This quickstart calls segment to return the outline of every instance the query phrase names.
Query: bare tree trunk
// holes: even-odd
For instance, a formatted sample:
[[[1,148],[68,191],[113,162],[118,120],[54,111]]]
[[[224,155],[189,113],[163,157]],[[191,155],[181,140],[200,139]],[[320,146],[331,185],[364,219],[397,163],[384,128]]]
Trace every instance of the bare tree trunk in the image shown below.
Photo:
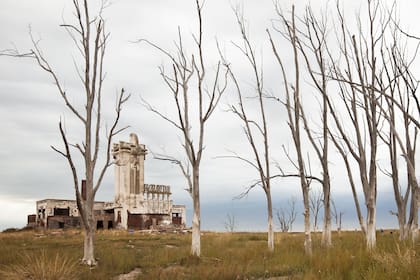
[[[390,128],[387,135],[382,136],[380,135],[384,143],[388,146],[389,156],[391,171],[384,173],[391,178],[393,187],[394,194],[394,198],[396,203],[397,208],[397,212],[391,212],[393,215],[394,213],[398,220],[399,230],[399,241],[405,240],[408,236],[406,233],[407,226],[406,225],[406,220],[407,205],[410,192],[411,191],[410,184],[408,184],[404,194],[401,188],[399,177],[399,173],[397,152],[398,150],[397,137],[394,131],[391,127],[395,127],[395,120],[396,116],[395,105],[387,100],[388,106],[383,114],[389,123]],[[392,77],[388,73],[388,81],[392,82],[392,81],[396,80],[394,76]],[[395,86],[390,87],[391,91],[391,96],[394,97],[394,92]],[[410,128],[406,127],[406,133],[409,133],[409,129]],[[384,59],[386,57],[381,57]]]
[[[304,246],[305,252],[308,256],[312,256],[312,245],[310,225],[310,213],[309,184],[306,172],[301,141],[301,129],[300,124],[301,122],[302,108],[300,86],[300,73],[298,53],[299,41],[297,35],[298,31],[295,22],[295,8],[293,5],[292,8],[291,21],[287,20],[277,5],[277,13],[284,27],[285,31],[283,35],[290,42],[293,52],[294,80],[293,84],[290,83],[282,60],[275,44],[269,32],[268,33],[273,52],[278,63],[281,69],[281,75],[284,83],[285,95],[286,101],[283,103],[286,108],[288,117],[288,123],[295,149],[297,159],[297,163],[294,163],[289,156],[289,159],[296,168],[299,174],[304,206],[304,215],[305,237]]]
[[[411,122],[408,117],[409,103],[405,107],[402,103],[396,104],[393,96],[393,92],[391,92],[392,104],[387,99],[389,108],[384,109],[381,105],[380,108],[388,122],[390,130],[390,139],[388,142],[383,138],[384,142],[389,146],[392,171],[392,173],[388,175],[392,178],[394,189],[394,193],[398,212],[395,213],[398,219],[400,230],[400,240],[405,240],[408,236],[408,232],[410,232],[414,243],[417,239],[418,233],[418,200],[419,184],[416,177],[415,164],[415,154],[418,128],[414,127],[413,144],[410,135],[410,126]],[[397,143],[397,142],[406,162],[407,176],[407,188],[403,197],[398,178],[398,172],[396,155]],[[401,109],[404,116],[404,122],[405,146],[396,128],[395,124],[394,105],[396,105]],[[406,210],[410,191],[411,195],[410,215],[406,224]],[[393,82],[399,78],[391,78],[389,76],[388,80]],[[397,81],[397,88],[401,87]],[[400,94],[400,102],[402,98]]]
[[[89,198],[89,194],[90,190],[86,189],[86,193],[87,199],[80,201],[84,204],[83,211],[85,219],[83,219],[87,222],[81,222],[84,229],[84,253],[82,261],[88,265],[91,266],[96,264],[96,261],[94,253],[94,237],[96,226],[96,222],[94,216],[93,204],[94,204],[93,200]],[[88,185],[88,180],[86,180],[86,185]]]
[[[385,37],[383,31],[390,22],[383,19],[384,15],[379,12],[379,1],[368,1],[368,18],[367,33],[363,30],[362,26],[358,26],[357,35],[349,36],[349,28],[337,3],[337,14],[339,18],[339,37],[340,52],[344,60],[344,69],[341,69],[329,50],[332,66],[333,79],[337,81],[339,88],[339,93],[352,128],[355,133],[349,134],[343,126],[344,122],[340,121],[329,99],[329,109],[340,135],[333,135],[336,147],[340,149],[338,143],[342,141],[357,164],[364,195],[367,213],[366,242],[368,249],[373,249],[376,244],[376,206],[377,184],[377,153],[379,132],[382,116],[380,109],[377,105],[382,99],[382,95],[375,91],[375,87],[378,83],[378,72],[381,65],[376,58],[376,53]],[[349,178],[352,184],[351,172],[347,160],[347,155],[342,148],[340,152],[347,167]],[[353,194],[356,202],[357,195]]]
[[[276,213],[280,226],[282,232],[287,232],[292,231],[294,221],[295,221],[297,213],[295,208],[296,200],[293,196],[288,202],[289,209],[285,210],[284,208],[277,209]]]
[[[366,226],[364,220],[364,218],[362,214],[360,204],[357,195],[356,187],[354,182],[352,170],[346,153],[343,148],[338,141],[332,134],[331,138],[334,144],[342,157],[343,160],[347,171],[347,177],[348,177],[351,189],[354,202],[355,203],[356,211],[360,227],[364,235],[365,233],[366,235]]]
[[[405,240],[408,238],[408,228],[406,224],[406,216],[404,212],[404,214],[400,216],[400,213],[398,213],[398,217],[399,231],[399,239],[400,241]]]
[[[409,222],[410,228],[410,233],[413,244],[415,244],[419,238],[418,235],[418,200],[418,188],[413,188],[412,193],[411,205],[410,212]]]
[[[393,187],[394,192],[394,196],[396,203],[397,207],[397,211],[396,215],[398,220],[399,228],[399,241],[403,240],[406,236],[405,232],[406,226],[406,221],[407,201],[410,190],[408,186],[407,188],[405,197],[402,196],[402,191],[400,190],[400,186],[398,170],[397,145],[396,136],[390,128],[389,130],[389,138],[388,142],[383,136],[383,141],[387,144],[389,152],[389,156],[391,168],[391,173],[387,175],[391,176]],[[388,108],[389,116],[388,121],[390,122],[390,126],[395,126],[395,107],[392,103],[388,102]],[[391,94],[394,95],[393,91]]]
[[[342,212],[340,212],[339,215],[339,224],[337,232],[338,230],[338,234],[342,233],[341,232],[342,226],[342,217],[344,213]]]
[[[238,97],[238,105],[230,105],[231,111],[242,120],[244,132],[255,158],[251,160],[242,157],[238,155],[232,157],[239,159],[253,167],[257,172],[259,176],[259,181],[247,188],[247,190],[239,196],[242,197],[249,193],[249,191],[259,184],[265,193],[267,202],[268,248],[270,251],[274,251],[273,213],[272,207],[271,188],[271,177],[270,173],[271,167],[270,159],[268,123],[265,110],[263,80],[262,70],[259,70],[259,66],[255,54],[254,49],[249,39],[249,36],[245,26],[243,16],[239,10],[235,10],[236,19],[242,36],[243,46],[235,45],[244,55],[248,63],[251,67],[255,85],[256,97],[258,101],[258,111],[256,119],[250,119],[245,108],[244,100],[245,96],[242,89],[231,68],[230,63],[226,59],[222,57],[234,84]],[[258,137],[261,137],[263,143],[257,143]]]
[[[233,213],[228,213],[226,216],[226,223],[225,221],[224,226],[227,232],[233,233],[235,230],[236,225],[235,216]]]
[[[194,256],[201,256],[201,229],[200,224],[201,226],[200,219],[201,215],[200,214],[200,196],[198,184],[199,184],[199,167],[197,166],[193,168],[193,190],[192,194],[193,198],[193,208],[194,214],[193,212],[192,227],[192,237],[191,254]]]
[[[273,217],[272,212],[273,214],[272,203],[271,193],[269,189],[267,193],[266,191],[267,208],[268,218],[268,237],[267,235],[268,241],[268,248],[270,251],[274,251],[274,241],[273,222]]]
[[[307,189],[303,189],[304,212],[304,235],[305,233],[304,246],[305,254],[309,256],[312,256],[312,244],[311,233],[310,218],[309,197],[309,193]]]
[[[403,42],[401,35],[408,36],[401,29],[398,24],[399,20],[390,11],[388,16],[392,17],[393,27],[390,31],[390,38],[392,39],[390,43],[383,43],[381,55],[385,75],[381,75],[376,90],[386,99],[386,103],[377,102],[377,105],[387,122],[389,130],[385,135],[380,135],[384,143],[388,146],[391,169],[391,172],[385,172],[392,180],[394,191],[394,195],[397,207],[397,212],[390,212],[398,217],[400,235],[399,233],[400,240],[408,239],[408,231],[413,232],[412,237],[415,241],[417,234],[416,232],[418,216],[418,180],[416,179],[415,162],[415,152],[419,126],[417,122],[412,118],[412,97],[417,101],[415,95],[419,84],[416,77],[413,75],[411,67],[412,63],[417,56],[417,52],[420,42],[417,41],[417,46],[413,54],[409,54],[406,49],[408,42]],[[407,182],[407,188],[403,190],[399,179],[398,156],[401,153],[406,162]],[[409,200],[411,192],[410,218],[406,222],[407,207]],[[402,128],[396,125],[396,120],[401,115],[404,124]]]
[[[420,200],[419,199],[420,193],[420,189],[419,182],[416,176],[416,160],[415,162],[416,145],[418,129],[415,127],[414,139],[412,144],[407,130],[406,135],[406,148],[405,155],[407,169],[408,179],[408,183],[411,190],[411,200],[410,215],[408,224],[410,225],[410,233],[412,238],[413,244],[419,239],[418,228],[418,213]],[[405,117],[406,129],[407,129],[409,121],[408,122],[408,117]],[[401,150],[402,148],[402,142],[401,144]],[[414,92],[411,94],[415,94]]]
[[[330,200],[330,196],[329,187],[328,190],[324,190],[324,219],[322,235],[322,245],[326,247],[330,247],[332,245],[331,228],[331,213]]]
[[[105,22],[102,17],[103,5],[99,8],[98,15],[93,18],[90,18],[88,0],[78,1],[74,0],[73,4],[76,23],[72,24],[63,23],[61,26],[65,28],[80,53],[80,63],[73,59],[77,70],[77,75],[81,82],[82,90],[82,98],[78,95],[66,90],[60,79],[57,71],[50,66],[39,45],[40,41],[36,39],[30,34],[33,46],[29,53],[21,54],[16,50],[9,55],[19,57],[29,57],[35,59],[39,67],[50,75],[65,105],[70,111],[75,119],[79,121],[85,133],[79,143],[70,143],[60,120],[59,129],[64,146],[63,151],[53,147],[51,148],[67,160],[72,174],[76,201],[82,225],[85,232],[83,263],[91,266],[97,264],[94,254],[94,234],[96,226],[93,207],[96,193],[100,186],[107,169],[112,164],[110,154],[113,137],[124,129],[117,129],[118,124],[123,104],[128,100],[129,96],[125,96],[123,88],[117,99],[115,118],[106,134],[105,156],[101,166],[98,161],[100,149],[100,142],[103,124],[102,110],[102,88],[105,77],[104,64],[105,51],[109,34],[105,32]],[[82,172],[86,181],[86,198],[82,198],[79,183],[79,176]],[[74,157],[74,152],[71,148],[80,154],[84,167],[77,166]],[[85,105],[79,108],[75,100],[85,99]]]
[[[312,189],[309,193],[309,203],[310,213],[312,214],[313,220],[313,231],[316,232],[318,231],[318,221],[321,208],[322,210],[323,202],[323,194],[319,191],[316,189]]]
[[[224,76],[225,80],[221,83],[220,61],[218,62],[214,76],[209,79],[209,87],[207,87],[205,60],[203,50],[203,28],[202,13],[203,3],[197,0],[195,0],[198,23],[198,30],[197,34],[192,36],[195,42],[195,53],[189,54],[184,48],[180,29],[178,27],[178,42],[176,45],[176,53],[174,54],[145,39],[139,40],[139,42],[145,42],[153,47],[169,59],[172,65],[171,74],[166,73],[164,67],[160,67],[160,73],[164,82],[168,87],[175,104],[177,117],[172,119],[161,112],[142,99],[144,105],[147,109],[156,114],[176,128],[182,136],[183,140],[182,147],[188,160],[186,164],[180,160],[168,155],[159,156],[159,159],[169,161],[179,166],[188,184],[188,191],[192,197],[194,213],[193,212],[191,254],[199,258],[201,254],[200,203],[200,182],[199,178],[200,168],[204,147],[204,138],[206,124],[213,113],[221,97],[225,91],[227,85],[226,72]],[[196,78],[196,80],[192,85],[191,78]],[[196,106],[193,110],[191,104]],[[190,174],[190,168],[192,168],[192,174]],[[195,133],[191,132],[196,129]]]
[[[322,201],[324,209],[323,229],[321,242],[323,246],[328,247],[332,246],[331,233],[331,219],[330,196],[330,182],[329,171],[328,150],[329,139],[328,118],[329,112],[327,86],[327,63],[326,59],[327,45],[327,24],[326,17],[322,15],[321,20],[316,18],[310,6],[307,6],[305,15],[302,21],[303,28],[297,28],[298,32],[300,38],[296,40],[300,51],[306,63],[307,70],[316,89],[321,96],[322,100],[321,112],[322,116],[322,141],[318,141],[319,136],[315,136],[313,130],[308,123],[303,105],[301,108],[301,113],[305,131],[310,142],[316,153],[318,159],[322,167],[322,187],[323,197]]]
[[[343,213],[344,212],[338,212],[338,211],[334,202],[335,201],[331,199],[331,210],[332,215],[331,216],[335,219],[336,229],[339,236],[341,232],[341,221]]]
[[[371,249],[375,248],[376,244],[376,200],[370,199],[372,200],[368,202],[367,209],[367,230],[366,234],[367,248]]]
[[[86,229],[85,227],[84,244],[84,251],[83,262],[84,262],[88,265],[93,265],[96,263],[94,251],[94,229],[92,228]]]

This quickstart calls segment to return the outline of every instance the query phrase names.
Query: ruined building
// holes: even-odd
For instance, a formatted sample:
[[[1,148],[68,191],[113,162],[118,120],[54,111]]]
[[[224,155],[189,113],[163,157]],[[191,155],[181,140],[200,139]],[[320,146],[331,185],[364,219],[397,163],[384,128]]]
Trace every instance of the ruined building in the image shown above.
[[[139,144],[138,138],[136,134],[130,134],[130,142],[125,142],[121,141],[113,144],[112,154],[114,159],[115,173],[115,196],[113,202],[95,202],[94,211],[98,229],[102,228],[107,229],[113,228],[132,229],[147,229],[172,226],[177,227],[184,227],[186,222],[186,210],[184,205],[176,205],[172,204],[170,187],[165,185],[144,184],[144,163],[147,152],[146,148],[144,144]],[[76,227],[80,226],[80,220],[77,205],[75,200],[45,199],[36,202],[37,215],[28,215],[28,226],[39,226],[47,228],[59,228]],[[85,190],[82,183],[82,197]]]

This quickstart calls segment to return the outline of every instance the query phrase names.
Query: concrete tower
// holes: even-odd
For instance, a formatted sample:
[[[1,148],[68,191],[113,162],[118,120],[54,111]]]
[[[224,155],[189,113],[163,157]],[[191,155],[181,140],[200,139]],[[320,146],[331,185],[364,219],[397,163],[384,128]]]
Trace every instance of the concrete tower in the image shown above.
[[[112,154],[114,159],[115,167],[115,203],[118,208],[116,214],[115,212],[117,223],[123,225],[127,225],[127,212],[143,204],[144,198],[144,162],[147,151],[144,144],[139,144],[137,135],[131,132],[130,137],[130,142],[121,141],[113,144]]]
[[[118,143],[114,143],[112,153],[114,158],[115,168],[115,201],[117,204],[129,200],[134,195],[141,199],[143,198],[144,186],[144,162],[147,151],[144,144],[139,144],[137,135],[131,132],[130,137],[130,143],[121,141]]]

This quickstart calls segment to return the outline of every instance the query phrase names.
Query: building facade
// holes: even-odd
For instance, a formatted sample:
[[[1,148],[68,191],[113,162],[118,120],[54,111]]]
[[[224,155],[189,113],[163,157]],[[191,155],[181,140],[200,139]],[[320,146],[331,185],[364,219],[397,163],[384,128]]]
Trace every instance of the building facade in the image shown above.
[[[95,202],[94,207],[95,218],[97,225],[97,229],[109,229],[113,228],[132,229],[149,229],[167,227],[185,227],[186,223],[186,210],[185,205],[174,205],[171,199],[171,193],[170,186],[165,185],[147,184],[144,183],[144,164],[147,152],[145,145],[139,143],[137,135],[132,132],[129,143],[122,141],[113,144],[112,154],[114,159],[115,177],[115,192],[114,201],[110,202]],[[44,199],[36,202],[36,207],[37,211],[35,215],[28,215],[28,226],[38,226],[48,228],[59,228],[80,227],[80,220],[77,205],[75,200]],[[83,182],[82,184],[82,196],[85,190]]]

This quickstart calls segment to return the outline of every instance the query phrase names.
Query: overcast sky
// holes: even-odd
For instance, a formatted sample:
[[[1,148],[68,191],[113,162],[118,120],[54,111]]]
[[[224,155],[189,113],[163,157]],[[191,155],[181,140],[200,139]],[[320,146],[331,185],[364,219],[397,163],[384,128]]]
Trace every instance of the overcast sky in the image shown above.
[[[27,215],[35,212],[35,201],[47,198],[73,199],[74,192],[67,162],[50,148],[51,144],[58,147],[62,145],[58,129],[59,119],[64,120],[67,132],[73,141],[81,138],[80,128],[59,97],[50,77],[30,59],[0,57],[0,202],[2,206],[0,213],[0,230],[9,227],[21,227],[25,225]],[[153,1],[135,0],[116,0],[105,10],[106,28],[111,34],[105,61],[107,76],[104,89],[107,121],[111,120],[116,93],[123,87],[132,95],[124,109],[120,125],[131,127],[116,137],[115,141],[128,141],[128,135],[134,131],[150,151],[182,156],[181,139],[176,130],[140,105],[140,95],[169,115],[174,114],[169,92],[160,78],[158,66],[170,66],[166,58],[149,46],[132,42],[144,37],[169,50],[173,51],[179,25],[184,36],[186,49],[192,50],[192,34],[198,30],[194,0],[157,0]],[[246,230],[265,230],[266,208],[262,189],[255,189],[245,199],[234,200],[258,175],[237,160],[216,158],[228,155],[233,151],[252,158],[239,122],[225,109],[236,100],[235,93],[229,90],[210,121],[206,135],[206,148],[201,170],[202,224],[204,229],[222,229],[227,213],[236,215],[238,228]],[[68,34],[59,25],[65,22],[72,23],[72,1],[64,0],[2,0],[0,4],[0,50],[16,48],[23,52],[31,48],[29,25],[35,38],[40,40],[40,46],[74,102],[81,104],[81,87],[75,71],[74,61],[78,62],[80,58]],[[239,75],[245,89],[252,93],[252,73],[231,42],[240,43],[240,36],[232,8],[242,2],[249,33],[264,71],[266,90],[280,96],[282,87],[265,32],[275,17],[272,0],[248,0],[240,2],[232,0],[207,0],[203,12],[206,63],[211,77],[217,61],[216,39]],[[185,183],[178,168],[166,162],[155,160],[149,153],[145,165],[146,183],[171,185],[174,203],[186,204],[191,215],[191,199],[184,189]],[[287,170],[293,170],[282,152],[281,146],[292,148],[284,110],[279,103],[269,103],[268,108],[271,125],[272,160],[279,163]],[[352,199],[340,158],[334,153],[331,160],[333,196],[344,215],[344,227],[353,228],[357,225]],[[396,226],[396,219],[388,214],[388,210],[395,210],[390,182],[380,174],[379,183],[378,208],[382,209],[379,215],[378,227]],[[293,180],[275,181],[272,194],[275,208],[285,206],[285,202],[294,195],[301,205],[299,184]],[[414,0],[400,1],[398,8],[404,27],[413,34],[420,35],[416,17],[420,4]],[[97,196],[98,200],[113,201],[113,170],[111,166]],[[358,10],[364,10],[359,1],[342,1],[348,16],[353,18]],[[327,5],[328,1],[309,1],[316,10]],[[294,1],[280,1],[283,10],[288,11]],[[284,60],[291,60],[285,44]],[[307,2],[297,1],[298,10]],[[386,157],[380,156],[379,161],[385,161]]]

